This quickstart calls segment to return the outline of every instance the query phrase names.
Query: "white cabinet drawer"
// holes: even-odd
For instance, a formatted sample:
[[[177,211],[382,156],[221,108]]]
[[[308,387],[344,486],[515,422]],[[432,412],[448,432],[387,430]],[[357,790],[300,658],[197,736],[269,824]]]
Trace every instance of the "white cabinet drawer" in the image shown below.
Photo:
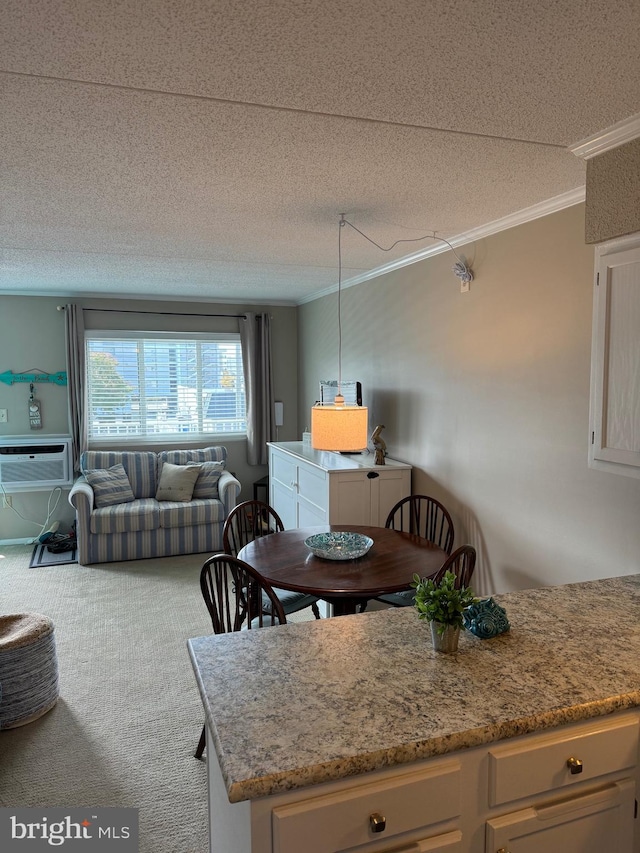
[[[335,853],[370,842],[390,839],[389,850],[396,848],[390,843],[400,834],[457,817],[460,813],[460,766],[458,761],[445,761],[430,768],[366,785],[362,784],[333,793],[274,808],[272,813],[273,853]],[[372,832],[370,819],[373,814],[381,815],[385,821],[385,829],[381,832]],[[421,850],[408,844],[407,850]],[[399,850],[404,849],[398,841]]]
[[[528,738],[522,742],[489,748],[489,805],[494,806],[554,789],[561,789],[567,786],[635,766],[638,754],[638,721],[635,717],[599,719],[595,722]],[[572,773],[568,763],[571,758],[581,762],[580,773]]]
[[[563,853],[567,851],[579,851],[583,853],[604,853],[609,850],[618,853],[633,853],[633,836],[635,785],[632,780],[623,780],[581,796],[574,796],[539,807],[531,807],[489,820],[486,826],[486,850],[490,853],[501,850],[511,853]]]

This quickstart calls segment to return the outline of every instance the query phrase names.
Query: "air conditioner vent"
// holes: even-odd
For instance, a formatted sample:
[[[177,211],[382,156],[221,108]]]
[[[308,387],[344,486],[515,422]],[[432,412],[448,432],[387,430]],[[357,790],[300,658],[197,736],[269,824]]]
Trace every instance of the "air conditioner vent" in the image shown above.
[[[27,445],[23,446],[17,445],[0,446],[0,458],[2,455],[29,454],[59,454],[65,451],[65,444],[46,444],[44,445]]]
[[[28,437],[0,437],[0,484],[6,492],[48,490],[58,487],[69,487],[72,483],[71,448],[71,438],[54,436],[38,438]]]

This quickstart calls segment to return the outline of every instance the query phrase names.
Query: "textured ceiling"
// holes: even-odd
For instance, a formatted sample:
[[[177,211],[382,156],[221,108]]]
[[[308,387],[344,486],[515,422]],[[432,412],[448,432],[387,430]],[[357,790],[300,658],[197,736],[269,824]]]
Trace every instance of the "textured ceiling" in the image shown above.
[[[295,303],[336,284],[338,215],[345,211],[352,222],[383,245],[435,231],[447,239],[584,185],[585,166],[566,147],[640,111],[640,4],[635,0],[441,0],[300,1],[290,0],[2,0],[0,172],[0,292],[72,295],[124,295]],[[349,229],[342,235],[345,280],[430,244],[403,244],[384,254]]]

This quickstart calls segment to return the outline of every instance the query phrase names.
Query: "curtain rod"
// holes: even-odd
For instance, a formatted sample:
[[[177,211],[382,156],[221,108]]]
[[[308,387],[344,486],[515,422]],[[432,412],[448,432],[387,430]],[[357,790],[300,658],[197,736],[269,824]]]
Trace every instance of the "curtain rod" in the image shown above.
[[[82,311],[93,311],[105,313],[130,313],[156,315],[169,316],[206,317],[214,317],[219,318],[224,317],[231,318],[246,319],[248,315],[244,314],[237,315],[231,314],[211,314],[193,313],[171,312],[149,311],[140,311],[124,309],[109,309],[87,308],[83,308]],[[66,307],[61,305],[57,306],[57,311],[64,311]]]

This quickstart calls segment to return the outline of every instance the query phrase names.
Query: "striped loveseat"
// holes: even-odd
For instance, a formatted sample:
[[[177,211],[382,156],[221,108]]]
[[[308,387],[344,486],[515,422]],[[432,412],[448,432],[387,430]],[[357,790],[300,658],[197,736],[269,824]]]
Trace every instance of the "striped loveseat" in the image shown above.
[[[239,482],[226,468],[227,450],[220,446],[201,449],[164,451],[159,453],[147,452],[85,451],[80,460],[82,475],[75,483],[69,495],[69,501],[75,509],[79,562],[84,565],[194,553],[213,553],[222,551],[222,531],[227,515],[236,504],[241,487]],[[158,490],[163,467],[167,462],[172,466],[198,466],[197,480],[193,486],[193,493],[179,494],[179,500],[156,499],[167,495]],[[111,485],[104,486],[104,479],[114,476]],[[166,473],[177,471],[170,467]]]

